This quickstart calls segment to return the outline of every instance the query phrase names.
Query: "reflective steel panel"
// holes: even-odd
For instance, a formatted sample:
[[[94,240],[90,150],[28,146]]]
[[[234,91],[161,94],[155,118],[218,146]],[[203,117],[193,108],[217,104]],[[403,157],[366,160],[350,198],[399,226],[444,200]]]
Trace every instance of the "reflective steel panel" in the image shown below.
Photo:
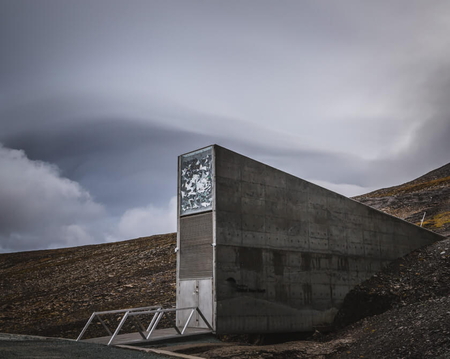
[[[197,151],[181,156],[180,181],[180,215],[184,215],[189,214],[212,210],[213,206],[212,175],[213,170],[212,147],[210,147]]]

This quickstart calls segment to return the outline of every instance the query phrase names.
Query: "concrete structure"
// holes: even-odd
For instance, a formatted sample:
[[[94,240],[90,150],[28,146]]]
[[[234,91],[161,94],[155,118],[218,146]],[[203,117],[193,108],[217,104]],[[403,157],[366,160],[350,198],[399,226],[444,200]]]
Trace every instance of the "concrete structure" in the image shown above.
[[[179,192],[177,287],[177,307],[198,306],[212,325],[216,333],[263,333],[308,331],[331,324],[347,293],[356,285],[369,278],[385,264],[420,247],[442,239],[439,235],[359,203],[350,199],[218,146],[214,145],[179,157]],[[206,327],[201,317],[192,321],[192,326]],[[180,326],[186,319],[181,311],[176,319]]]

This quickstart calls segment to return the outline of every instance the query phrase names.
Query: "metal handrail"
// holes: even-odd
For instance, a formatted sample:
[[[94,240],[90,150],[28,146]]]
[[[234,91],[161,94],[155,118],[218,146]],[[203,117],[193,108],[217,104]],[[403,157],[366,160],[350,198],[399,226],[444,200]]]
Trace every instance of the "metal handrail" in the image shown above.
[[[190,310],[188,318],[181,331],[173,321],[172,326],[180,336],[184,334],[195,312],[197,312],[211,331],[213,331],[212,327],[198,307],[171,308],[165,309],[159,306],[154,306],[152,307],[147,307],[118,310],[98,312],[94,312],[91,316],[77,339],[77,341],[81,340],[87,329],[93,321],[96,316],[111,337],[106,345],[111,345],[114,340],[119,333],[128,318],[134,321],[136,327],[139,333],[144,340],[149,340],[154,331],[162,318],[167,313],[185,310]],[[116,328],[113,333],[111,331],[100,317],[100,315],[109,314],[116,314],[118,313],[124,313],[122,319]],[[147,315],[150,314],[154,314],[146,330],[137,317],[135,316],[142,315]]]
[[[148,314],[158,309],[162,309],[162,306],[151,306],[147,307],[131,308],[126,309],[114,310],[107,311],[93,312],[80,334],[76,340],[76,342],[80,340],[96,317],[111,337],[113,334],[110,329],[102,319],[100,315],[112,314],[127,313],[132,313],[138,311],[143,314]]]

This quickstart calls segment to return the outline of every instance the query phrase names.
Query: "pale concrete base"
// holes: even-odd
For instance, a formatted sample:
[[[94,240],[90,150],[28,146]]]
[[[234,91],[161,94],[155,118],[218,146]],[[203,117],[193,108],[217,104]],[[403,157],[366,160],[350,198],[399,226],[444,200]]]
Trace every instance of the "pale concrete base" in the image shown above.
[[[174,328],[169,328],[167,329],[156,329],[152,334],[149,340],[144,340],[140,334],[136,332],[135,333],[121,334],[116,337],[113,342],[112,345],[116,346],[121,345],[132,345],[148,343],[161,341],[178,339],[211,333],[210,329],[196,328],[187,328],[183,335],[179,335]],[[80,342],[88,342],[93,343],[102,344],[106,345],[109,341],[111,337],[106,335],[105,337],[101,337],[82,340]]]

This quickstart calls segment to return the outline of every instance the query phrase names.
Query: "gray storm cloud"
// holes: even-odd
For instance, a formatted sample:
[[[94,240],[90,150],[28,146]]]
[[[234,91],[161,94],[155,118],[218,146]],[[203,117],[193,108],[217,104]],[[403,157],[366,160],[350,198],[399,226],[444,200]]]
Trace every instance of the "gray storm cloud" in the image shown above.
[[[0,203],[2,248],[25,249],[122,239],[172,228],[174,223],[161,220],[174,211],[172,198],[176,195],[176,159],[179,154],[211,144],[216,143],[347,195],[354,195],[409,180],[448,162],[450,150],[450,127],[448,94],[450,86],[450,30],[448,1],[397,0],[368,2],[353,0],[331,1],[255,1],[87,0],[7,1],[0,4],[0,136],[2,154],[0,192],[8,202]],[[51,212],[58,199],[68,205],[61,213]],[[82,213],[89,213],[99,222],[95,224]],[[24,188],[20,191],[11,186],[15,181]],[[33,193],[32,188],[42,188],[48,192]],[[40,176],[28,178],[39,169]]]
[[[76,183],[66,178],[61,177],[56,167],[44,162],[29,160],[23,151],[8,149],[0,145],[0,240],[0,250],[36,249],[42,246],[76,244],[87,244],[93,240],[85,230],[84,225],[104,215],[104,208],[93,200],[88,192]]]

